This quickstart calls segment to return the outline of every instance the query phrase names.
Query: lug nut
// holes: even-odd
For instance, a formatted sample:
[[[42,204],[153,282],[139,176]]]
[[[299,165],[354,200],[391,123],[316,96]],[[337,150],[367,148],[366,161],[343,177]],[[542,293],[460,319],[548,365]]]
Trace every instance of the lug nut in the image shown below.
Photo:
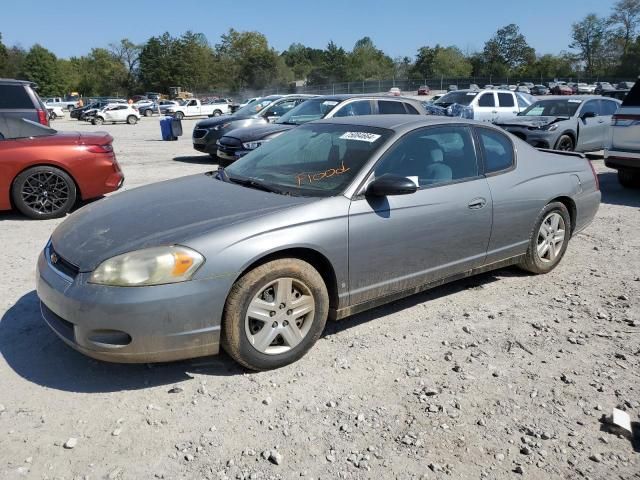
[[[272,328],[277,328],[278,326],[278,322],[276,321],[274,321],[272,325]]]
[[[286,314],[289,315],[293,314],[292,313],[292,310],[287,310]]]
[[[284,303],[282,303],[279,305],[279,309],[283,309],[287,307],[286,306]]]
[[[283,326],[288,326],[289,322],[285,320],[283,323]]]
[[[276,312],[274,311],[270,311],[269,314],[271,317],[275,316],[276,314]]]

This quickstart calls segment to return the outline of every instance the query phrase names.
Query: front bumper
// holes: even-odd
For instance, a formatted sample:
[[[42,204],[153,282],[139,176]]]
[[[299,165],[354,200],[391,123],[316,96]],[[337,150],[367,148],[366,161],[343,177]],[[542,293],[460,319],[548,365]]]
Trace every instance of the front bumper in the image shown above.
[[[241,158],[253,150],[249,150],[230,148],[222,146],[218,143],[217,148],[217,155],[218,157],[228,161],[235,161]]]
[[[74,273],[64,261],[58,260],[57,267],[52,264],[50,245],[39,256],[37,267],[37,292],[40,299],[42,316],[51,329],[68,345],[89,356],[100,360],[127,363],[162,362],[218,354],[219,348],[222,312],[229,284],[225,279],[204,279],[166,285],[143,287],[112,287],[87,283],[89,273]]]
[[[556,137],[555,132],[551,132],[543,130],[535,130],[524,127],[517,127],[505,126],[504,129],[509,132],[525,141],[536,148],[554,148]]]
[[[192,139],[194,149],[200,152],[212,154],[216,154],[217,150],[216,142],[223,136],[223,129],[218,130],[201,128],[196,127],[193,132]]]

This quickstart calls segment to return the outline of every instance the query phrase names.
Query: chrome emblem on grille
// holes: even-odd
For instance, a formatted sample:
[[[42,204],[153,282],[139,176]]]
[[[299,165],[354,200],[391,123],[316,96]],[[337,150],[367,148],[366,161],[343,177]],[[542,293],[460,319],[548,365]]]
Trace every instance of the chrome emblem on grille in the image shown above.
[[[56,264],[58,262],[59,258],[56,253],[51,253],[50,256],[50,260],[52,264]]]

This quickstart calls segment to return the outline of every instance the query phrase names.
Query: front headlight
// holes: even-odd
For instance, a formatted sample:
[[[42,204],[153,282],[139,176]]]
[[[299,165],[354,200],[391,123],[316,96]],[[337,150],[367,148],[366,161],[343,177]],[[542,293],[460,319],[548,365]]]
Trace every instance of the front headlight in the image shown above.
[[[253,150],[259,147],[263,144],[269,141],[269,139],[264,139],[262,140],[254,141],[243,143],[243,147],[247,150]]]
[[[557,123],[553,123],[553,124],[543,127],[544,130],[549,131],[553,131],[557,129],[558,128],[558,124]]]
[[[188,281],[204,262],[204,257],[194,250],[181,246],[166,246],[143,249],[119,255],[105,261],[98,266],[91,275],[88,283],[116,286],[142,286],[157,285]]]

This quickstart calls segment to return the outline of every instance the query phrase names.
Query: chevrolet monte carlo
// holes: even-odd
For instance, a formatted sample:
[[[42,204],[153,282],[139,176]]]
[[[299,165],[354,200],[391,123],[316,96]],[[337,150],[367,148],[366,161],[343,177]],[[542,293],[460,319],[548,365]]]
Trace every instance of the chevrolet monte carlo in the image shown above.
[[[243,366],[257,370],[276,368],[300,359],[320,337],[328,319],[338,319],[471,274],[515,264],[533,273],[549,273],[563,257],[571,237],[591,223],[601,202],[598,181],[589,161],[579,154],[541,151],[489,124],[460,119],[406,115],[381,115],[322,120],[308,123],[276,138],[224,169],[137,188],[85,206],[58,226],[38,259],[37,289],[45,322],[70,346],[94,358],[118,362],[146,362],[175,360],[218,353],[220,345]]]

